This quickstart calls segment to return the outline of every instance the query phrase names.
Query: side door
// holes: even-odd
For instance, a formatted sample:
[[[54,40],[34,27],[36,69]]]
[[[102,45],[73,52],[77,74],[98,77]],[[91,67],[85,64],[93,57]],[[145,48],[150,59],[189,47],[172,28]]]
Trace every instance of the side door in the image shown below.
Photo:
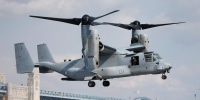
[[[130,65],[131,71],[133,75],[137,75],[142,74],[140,73],[144,70],[142,70],[145,62],[144,61],[144,55],[142,53],[138,53],[138,54],[131,57],[130,61]]]

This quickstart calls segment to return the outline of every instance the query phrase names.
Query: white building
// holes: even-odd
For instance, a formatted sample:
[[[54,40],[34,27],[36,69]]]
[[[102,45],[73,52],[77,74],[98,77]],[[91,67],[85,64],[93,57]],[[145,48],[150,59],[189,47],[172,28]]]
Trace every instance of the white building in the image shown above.
[[[10,83],[8,83],[7,86],[7,92],[6,96],[7,100],[29,100],[28,97],[28,86],[23,86],[17,85]]]
[[[0,82],[5,83],[5,75],[1,73],[0,74]]]
[[[28,74],[27,84],[26,86],[22,85],[17,85],[10,83],[7,84],[7,91],[6,95],[2,98],[0,98],[0,100],[40,100],[40,82],[39,73],[38,69],[35,69],[34,72]],[[5,75],[1,74],[0,75],[0,82],[5,83]]]

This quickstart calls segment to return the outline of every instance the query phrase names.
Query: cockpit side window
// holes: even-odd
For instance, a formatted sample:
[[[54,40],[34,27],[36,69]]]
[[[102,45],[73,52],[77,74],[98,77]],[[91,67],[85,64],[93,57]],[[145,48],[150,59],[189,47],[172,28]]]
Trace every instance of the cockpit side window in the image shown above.
[[[153,61],[156,61],[157,60],[156,57],[153,56]]]

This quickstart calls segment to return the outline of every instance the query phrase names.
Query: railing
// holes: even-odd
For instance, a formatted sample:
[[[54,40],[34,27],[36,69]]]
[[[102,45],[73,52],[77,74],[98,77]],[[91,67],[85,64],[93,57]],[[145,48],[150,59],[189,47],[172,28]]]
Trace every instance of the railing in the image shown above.
[[[44,90],[40,90],[40,96],[43,97],[48,97],[57,98],[61,98],[66,99],[64,98],[69,99],[74,99],[78,100],[76,99],[87,100],[126,100],[124,99],[109,97],[92,96],[89,95],[83,94],[67,93],[63,92],[50,91]],[[7,88],[6,84],[0,84],[0,96],[6,94],[7,92]]]
[[[44,90],[40,90],[40,96],[53,97],[61,98],[74,99],[89,100],[124,100],[126,99],[122,99],[110,97],[105,97],[91,96],[83,94],[68,93],[61,92],[49,91]]]

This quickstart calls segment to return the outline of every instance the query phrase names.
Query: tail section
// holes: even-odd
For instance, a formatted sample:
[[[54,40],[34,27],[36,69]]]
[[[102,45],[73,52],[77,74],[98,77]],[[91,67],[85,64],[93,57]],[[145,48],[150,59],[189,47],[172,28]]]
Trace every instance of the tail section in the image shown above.
[[[24,73],[28,73],[32,72],[34,65],[34,64],[26,47],[24,43],[18,43],[16,44],[15,45],[15,53],[16,61],[17,73],[23,74]]]
[[[54,63],[55,62],[46,44],[39,44],[41,45],[37,45],[38,54],[38,58],[39,62],[50,61],[48,62],[53,62]]]
[[[41,45],[37,45],[38,55],[38,61],[41,62],[48,62],[55,63],[55,62],[46,44],[39,44]],[[40,73],[51,73],[54,71],[49,69],[49,68],[42,66],[41,65],[39,69]]]

